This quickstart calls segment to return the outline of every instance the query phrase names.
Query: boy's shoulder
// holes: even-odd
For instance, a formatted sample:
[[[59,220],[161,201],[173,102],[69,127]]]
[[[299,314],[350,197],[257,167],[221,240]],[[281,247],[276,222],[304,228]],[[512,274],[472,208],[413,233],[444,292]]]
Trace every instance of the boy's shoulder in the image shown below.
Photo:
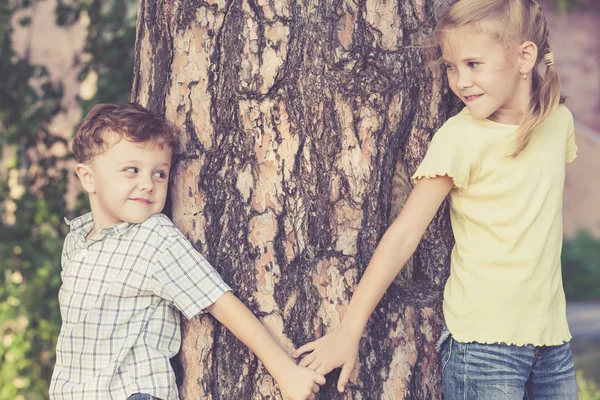
[[[183,237],[183,233],[178,229],[170,218],[164,214],[160,213],[161,214],[155,214],[151,216],[143,222],[139,224],[141,229],[148,230],[152,232],[158,239],[171,240]]]
[[[135,236],[141,234],[145,236],[145,241],[153,242],[156,244],[168,242],[180,238],[184,237],[183,233],[175,226],[171,219],[164,214],[160,213],[151,216],[143,222],[139,224],[129,224],[125,222],[121,224],[106,228],[107,233],[113,229],[118,235],[129,233]],[[66,237],[66,241],[75,240],[82,240],[86,233],[90,230],[93,225],[92,213],[88,213],[70,220],[65,217],[65,223],[69,226],[70,230]]]
[[[85,229],[89,229],[93,224],[92,212],[88,212],[88,213],[78,216],[72,219],[68,219],[67,217],[64,217],[64,221],[69,227],[69,233],[76,233],[80,231],[84,231]]]

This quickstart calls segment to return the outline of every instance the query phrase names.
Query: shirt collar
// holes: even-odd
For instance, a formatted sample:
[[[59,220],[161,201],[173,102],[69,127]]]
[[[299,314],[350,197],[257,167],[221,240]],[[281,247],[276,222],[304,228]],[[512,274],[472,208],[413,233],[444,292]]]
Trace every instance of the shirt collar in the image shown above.
[[[80,236],[84,236],[92,230],[93,226],[93,222],[92,213],[90,212],[70,220],[65,217],[64,219],[66,224],[70,226],[70,231]],[[130,228],[136,224],[125,222],[120,223],[106,228],[104,228],[97,233],[102,234],[106,236],[113,235],[117,235],[119,236],[125,234]]]

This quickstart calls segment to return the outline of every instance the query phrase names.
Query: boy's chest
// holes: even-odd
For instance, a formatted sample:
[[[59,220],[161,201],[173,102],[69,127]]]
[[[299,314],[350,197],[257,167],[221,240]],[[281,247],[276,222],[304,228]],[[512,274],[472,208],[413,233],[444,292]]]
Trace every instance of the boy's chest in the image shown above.
[[[110,243],[116,241],[110,239],[88,244],[74,241],[69,247],[67,255],[63,261],[62,284],[59,294],[59,300],[63,322],[70,324],[76,324],[91,313],[102,313],[106,310],[131,309],[137,307],[138,299],[152,294],[151,285],[151,260],[143,254],[142,250],[124,242]]]

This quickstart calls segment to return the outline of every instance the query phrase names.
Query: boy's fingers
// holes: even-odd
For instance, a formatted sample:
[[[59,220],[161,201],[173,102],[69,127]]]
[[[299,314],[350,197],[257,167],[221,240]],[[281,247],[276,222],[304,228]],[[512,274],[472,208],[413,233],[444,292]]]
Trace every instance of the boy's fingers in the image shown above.
[[[320,386],[316,384],[314,384],[312,388],[312,392],[314,393],[318,393],[320,389]]]
[[[305,344],[299,348],[295,350],[293,354],[294,358],[296,358],[303,354],[304,353],[311,351],[315,349],[315,343],[314,341]]]
[[[319,385],[323,385],[326,383],[326,379],[323,374],[319,373],[315,373],[315,382]]]
[[[302,359],[299,364],[299,365],[303,367],[307,367],[310,364],[316,359],[316,355],[313,353],[311,353],[302,358]]]
[[[338,391],[342,393],[345,389],[346,384],[348,383],[349,377],[353,368],[353,363],[346,362],[342,367],[338,382]]]
[[[316,398],[314,393],[312,394],[306,399],[311,400],[315,400],[315,398]]]

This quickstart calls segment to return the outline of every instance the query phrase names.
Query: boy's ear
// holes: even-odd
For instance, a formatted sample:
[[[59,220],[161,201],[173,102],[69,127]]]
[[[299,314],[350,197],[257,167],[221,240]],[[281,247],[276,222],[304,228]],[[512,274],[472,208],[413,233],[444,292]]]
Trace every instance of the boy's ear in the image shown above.
[[[528,74],[535,67],[538,55],[538,50],[537,46],[534,42],[530,41],[526,41],[521,44],[519,51],[519,70],[520,74]]]
[[[85,191],[91,194],[95,192],[95,188],[93,172],[88,165],[82,163],[78,163],[75,168],[75,171],[79,178]]]

